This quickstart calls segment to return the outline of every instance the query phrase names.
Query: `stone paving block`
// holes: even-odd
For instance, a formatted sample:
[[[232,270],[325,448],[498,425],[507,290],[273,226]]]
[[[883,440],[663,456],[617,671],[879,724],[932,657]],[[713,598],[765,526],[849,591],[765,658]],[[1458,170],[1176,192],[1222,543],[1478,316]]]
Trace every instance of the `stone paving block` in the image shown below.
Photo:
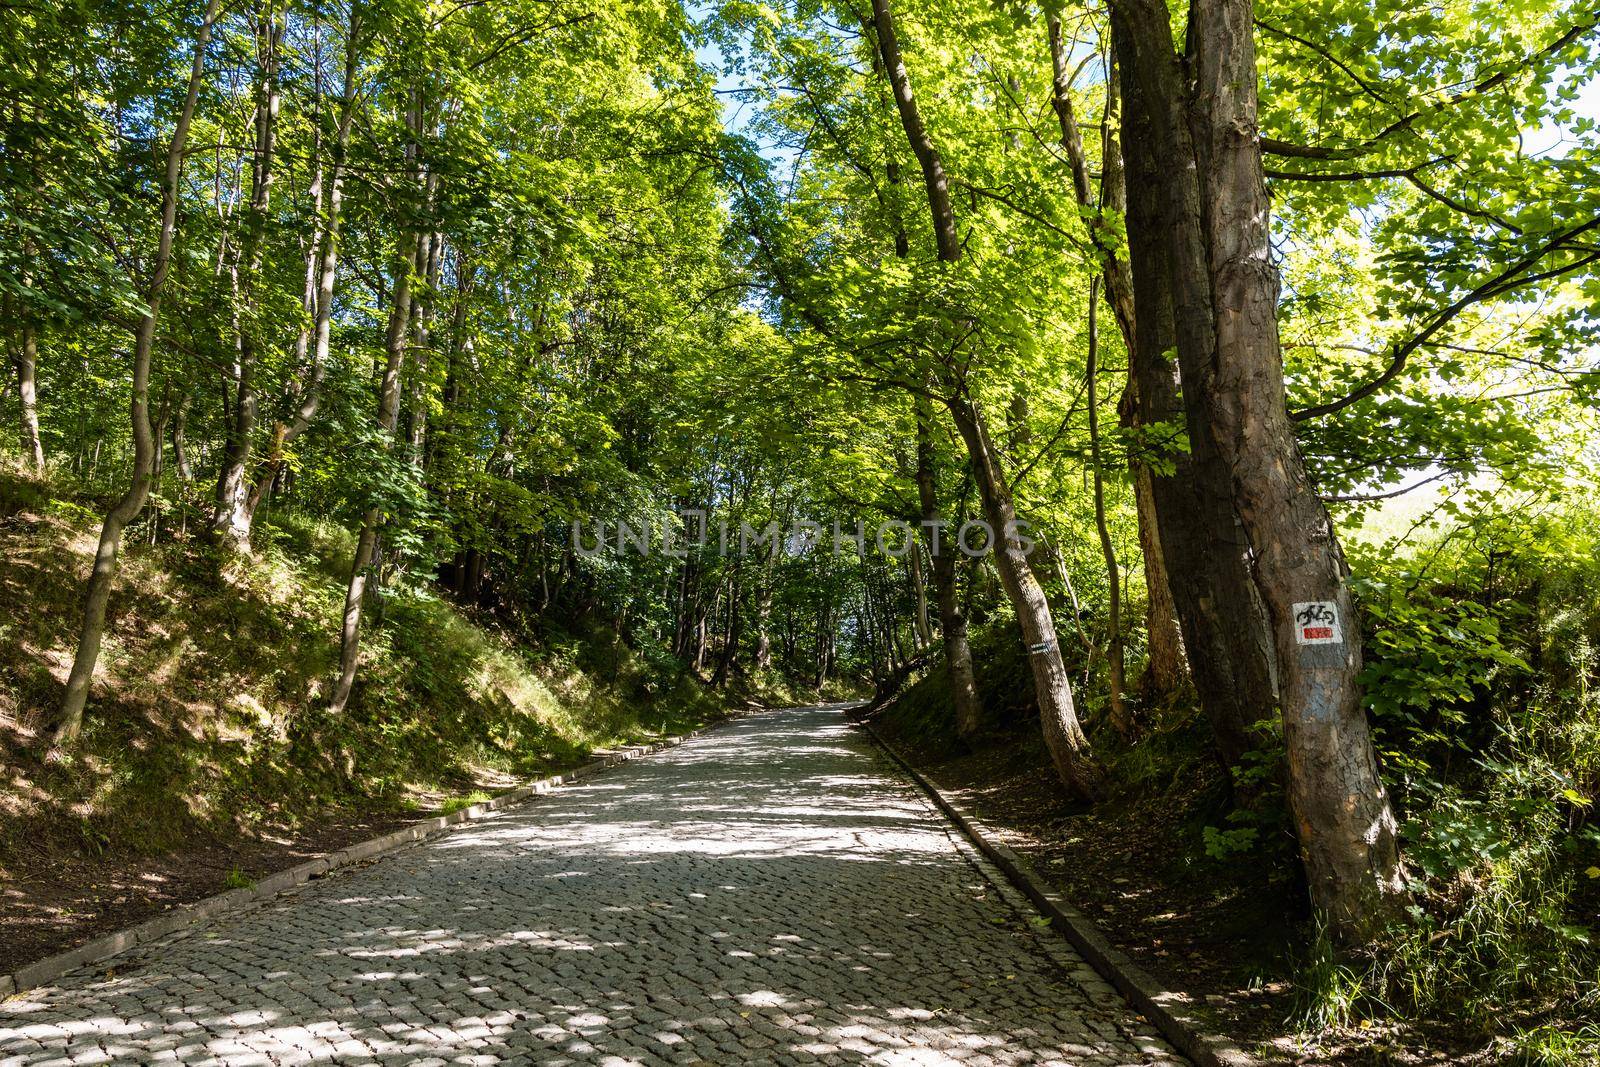
[[[743,719],[648,760],[592,777],[354,867],[134,949],[113,977],[79,972],[0,1004],[0,1064],[34,1067],[50,1062],[528,1064],[1060,1063],[1081,1067],[1177,1067],[1183,1062],[1066,943],[1034,925],[1026,901],[833,710],[803,709]]]

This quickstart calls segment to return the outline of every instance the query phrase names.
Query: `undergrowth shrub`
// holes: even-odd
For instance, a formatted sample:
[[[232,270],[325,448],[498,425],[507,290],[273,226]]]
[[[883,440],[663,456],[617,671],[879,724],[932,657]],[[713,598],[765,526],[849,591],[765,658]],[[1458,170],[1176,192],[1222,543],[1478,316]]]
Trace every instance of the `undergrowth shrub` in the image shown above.
[[[1600,951],[1593,926],[1600,898],[1600,833],[1594,811],[1600,788],[1600,695],[1595,689],[1600,571],[1587,507],[1575,502],[1570,511],[1462,517],[1462,525],[1409,557],[1386,545],[1352,552],[1366,634],[1367,664],[1362,678],[1381,759],[1402,821],[1411,902],[1385,944],[1361,966],[1314,949],[1298,975],[1300,1022],[1312,1028],[1345,1022],[1358,1003],[1391,1012],[1451,1018],[1486,1035],[1506,1029],[1507,1018],[1525,1019],[1514,1042],[1524,1063],[1593,1063],[1596,1043],[1579,1025],[1600,1007]]]

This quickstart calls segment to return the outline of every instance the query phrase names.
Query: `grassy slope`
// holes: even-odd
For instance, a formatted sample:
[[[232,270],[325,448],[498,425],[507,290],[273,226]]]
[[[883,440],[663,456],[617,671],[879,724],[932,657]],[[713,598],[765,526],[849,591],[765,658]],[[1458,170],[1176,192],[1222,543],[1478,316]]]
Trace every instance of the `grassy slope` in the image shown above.
[[[0,886],[43,858],[152,854],[193,843],[292,833],[314,815],[332,812],[436,808],[451,795],[505,787],[514,780],[580,762],[588,750],[674,731],[718,716],[723,701],[691,678],[652,672],[620,642],[597,635],[561,637],[532,650],[474,624],[447,603],[415,591],[388,596],[366,634],[362,679],[349,712],[333,721],[315,711],[336,666],[337,622],[351,541],[343,531],[282,514],[263,526],[258,564],[222,577],[214,556],[193,539],[152,547],[139,543],[144,526],[132,529],[85,732],[69,761],[43,763],[30,727],[58,699],[68,666],[97,520],[96,512],[48,485],[0,471],[0,652]]]

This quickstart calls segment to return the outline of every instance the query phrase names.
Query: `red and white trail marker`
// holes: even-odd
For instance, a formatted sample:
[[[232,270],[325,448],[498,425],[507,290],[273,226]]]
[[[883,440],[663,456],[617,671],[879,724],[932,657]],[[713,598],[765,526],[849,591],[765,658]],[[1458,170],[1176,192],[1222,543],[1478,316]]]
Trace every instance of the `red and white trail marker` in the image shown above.
[[[1338,610],[1334,602],[1303,602],[1293,604],[1291,621],[1295,629],[1296,643],[1302,645],[1340,644],[1343,640]]]

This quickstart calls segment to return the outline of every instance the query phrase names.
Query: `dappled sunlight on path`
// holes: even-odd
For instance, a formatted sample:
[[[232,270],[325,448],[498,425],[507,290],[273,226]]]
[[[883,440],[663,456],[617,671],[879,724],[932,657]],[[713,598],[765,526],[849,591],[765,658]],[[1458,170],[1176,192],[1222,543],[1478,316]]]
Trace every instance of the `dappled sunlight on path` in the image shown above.
[[[1036,1063],[1121,1065],[1182,1063],[1115,993],[1050,933],[923,799],[889,770],[835,709],[798,709],[741,720],[676,749],[416,846],[115,961],[117,974],[76,977],[0,1005],[0,1063],[42,1063],[61,1055],[75,1062],[382,1063]]]

